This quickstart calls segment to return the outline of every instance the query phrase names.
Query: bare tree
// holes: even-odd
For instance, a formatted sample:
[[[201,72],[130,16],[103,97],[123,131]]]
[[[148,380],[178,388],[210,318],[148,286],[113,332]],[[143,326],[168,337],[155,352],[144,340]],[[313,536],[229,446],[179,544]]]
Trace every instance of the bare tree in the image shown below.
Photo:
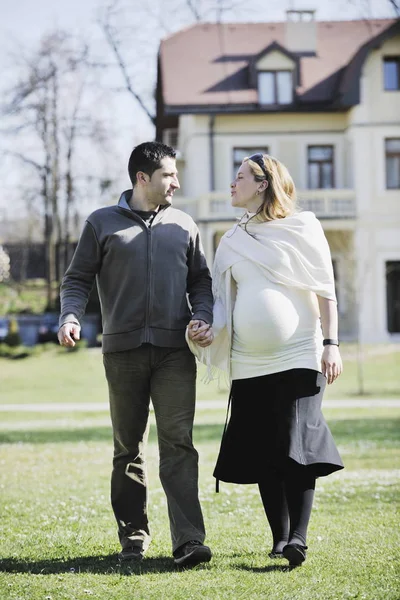
[[[64,237],[63,244],[64,248],[63,255],[62,272],[64,272],[69,264],[70,254],[70,232],[71,213],[75,198],[73,163],[73,159],[76,148],[77,129],[79,112],[83,90],[83,85],[77,96],[73,109],[70,122],[66,126],[64,130],[64,134],[66,142],[66,154],[65,189],[66,196],[65,201],[64,226]]]
[[[58,276],[65,268],[69,255],[71,210],[76,194],[77,173],[73,171],[78,163],[79,140],[88,139],[92,146],[105,143],[104,131],[90,105],[84,102],[84,95],[91,72],[88,60],[88,49],[86,43],[78,42],[64,32],[55,32],[43,39],[38,52],[24,62],[21,78],[8,94],[8,100],[3,109],[3,114],[9,121],[8,134],[10,146],[18,144],[13,134],[24,135],[25,144],[19,144],[25,149],[9,150],[9,154],[18,160],[18,164],[30,167],[40,182],[40,205],[36,208],[43,216],[43,238],[45,243],[47,294],[47,308],[52,309],[55,305],[55,285]],[[64,252],[58,252],[59,260],[58,265],[56,248],[64,246]]]
[[[225,15],[232,15],[244,6],[248,7],[248,3],[244,0],[169,0],[168,4],[160,0],[152,2],[143,2],[133,10],[131,5],[126,3],[122,0],[113,0],[108,3],[100,16],[98,21],[124,83],[124,90],[130,94],[154,126],[155,120],[155,114],[154,91],[156,76],[157,55],[161,39],[166,36],[177,31],[183,27],[191,24],[210,21],[221,23]]]
[[[155,120],[155,116],[146,105],[146,104],[142,97],[136,90],[130,76],[127,64],[123,57],[123,53],[121,47],[122,43],[117,34],[116,28],[112,26],[110,17],[111,11],[108,9],[106,18],[101,23],[101,25],[107,41],[112,50],[123,77],[126,89],[136,100],[151,122],[154,124]]]
[[[388,0],[391,5],[392,5],[394,12],[396,15],[396,16],[400,17],[400,4],[398,0]]]

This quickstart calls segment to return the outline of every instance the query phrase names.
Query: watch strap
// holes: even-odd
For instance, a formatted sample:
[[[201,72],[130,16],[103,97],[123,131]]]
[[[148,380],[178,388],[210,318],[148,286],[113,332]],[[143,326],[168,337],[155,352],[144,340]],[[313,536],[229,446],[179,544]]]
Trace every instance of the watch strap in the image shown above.
[[[339,340],[337,339],[332,339],[328,338],[323,340],[323,346],[332,345],[339,346]]]

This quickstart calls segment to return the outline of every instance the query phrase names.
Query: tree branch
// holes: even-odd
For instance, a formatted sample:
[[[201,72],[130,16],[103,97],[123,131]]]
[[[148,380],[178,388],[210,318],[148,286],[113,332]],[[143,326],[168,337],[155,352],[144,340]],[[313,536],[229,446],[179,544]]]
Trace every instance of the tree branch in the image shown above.
[[[23,154],[18,152],[5,150],[4,154],[12,156],[31,166],[37,171],[41,173],[45,170],[45,166],[28,157],[24,156]]]
[[[400,16],[400,5],[398,1],[396,0],[389,0],[389,1],[393,8],[397,16]]]
[[[202,17],[195,4],[195,0],[186,0],[187,6],[188,6],[197,22],[200,22],[202,19]]]
[[[103,30],[106,37],[108,43],[113,51],[116,58],[125,82],[125,86],[128,91],[135,99],[153,124],[155,124],[155,116],[148,109],[142,99],[139,95],[133,88],[127,69],[126,65],[122,57],[119,46],[111,30],[111,27],[109,23],[105,21],[101,21],[101,26]]]

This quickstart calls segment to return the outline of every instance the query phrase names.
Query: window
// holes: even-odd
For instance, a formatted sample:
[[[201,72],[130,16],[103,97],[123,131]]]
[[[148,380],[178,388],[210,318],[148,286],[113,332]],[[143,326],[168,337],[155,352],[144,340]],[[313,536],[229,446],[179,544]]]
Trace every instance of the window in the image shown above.
[[[233,149],[233,178],[235,178],[238,170],[243,161],[243,159],[257,153],[268,154],[268,149],[265,145],[264,147],[258,147],[236,148]]]
[[[334,148],[330,145],[326,145],[322,146],[308,146],[308,189],[325,189],[334,188]]]
[[[393,138],[391,139],[385,139],[385,150],[386,172],[386,189],[400,189],[400,138]]]
[[[400,90],[400,56],[395,56],[393,57],[385,57],[383,65],[384,67],[384,90],[389,91]]]
[[[293,94],[292,71],[264,71],[258,73],[258,82],[259,104],[266,105],[281,104],[281,105],[293,103]]]
[[[386,264],[386,284],[387,306],[387,327],[389,333],[400,333],[400,261],[388,261]]]
[[[342,276],[343,272],[341,259],[332,256],[332,264],[334,276],[335,290],[336,295],[337,299],[337,305],[339,316],[345,314],[345,304],[344,300],[345,294],[345,290],[343,285]]]
[[[338,263],[337,259],[332,257],[332,263],[334,278],[335,287],[335,291],[337,299],[338,299],[339,295],[338,291],[339,285],[339,280]]]
[[[332,258],[332,263],[334,278],[335,288],[336,298],[337,296],[338,310],[339,314],[341,314],[341,308],[339,304],[339,294],[340,282],[338,266],[338,261],[336,258]]]
[[[304,10],[290,9],[286,11],[287,21],[302,22],[309,22],[315,20],[315,10]]]
[[[163,142],[167,145],[171,146],[175,149],[177,148],[178,144],[178,129],[176,128],[168,128],[163,131]]]

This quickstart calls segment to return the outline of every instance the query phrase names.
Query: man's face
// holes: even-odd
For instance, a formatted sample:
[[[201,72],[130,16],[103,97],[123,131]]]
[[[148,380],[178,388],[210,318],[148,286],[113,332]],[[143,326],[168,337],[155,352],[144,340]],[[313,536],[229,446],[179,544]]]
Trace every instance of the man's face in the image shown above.
[[[161,161],[161,167],[154,172],[147,185],[147,199],[156,205],[162,205],[171,204],[175,190],[181,188],[178,179],[175,159],[168,157],[164,157]]]

